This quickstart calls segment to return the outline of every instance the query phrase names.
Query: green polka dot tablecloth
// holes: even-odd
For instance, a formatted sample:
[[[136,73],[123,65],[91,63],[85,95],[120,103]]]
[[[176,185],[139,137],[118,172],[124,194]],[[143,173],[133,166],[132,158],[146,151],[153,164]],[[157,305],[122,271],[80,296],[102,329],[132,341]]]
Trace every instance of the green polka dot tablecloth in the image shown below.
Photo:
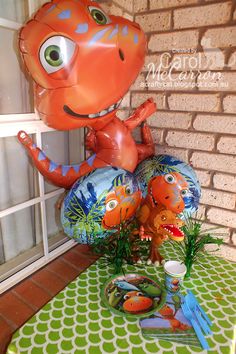
[[[109,311],[102,303],[100,293],[102,286],[112,275],[112,268],[103,266],[101,258],[91,266],[48,303],[34,316],[14,334],[9,349],[12,353],[43,354],[84,354],[98,354],[115,353],[138,354],[158,353],[173,354],[202,353],[207,352],[199,348],[162,340],[144,338],[141,333],[138,319],[117,316]],[[213,336],[207,338],[211,348],[208,352],[220,354],[234,354],[234,345],[236,337],[236,264],[210,255],[200,264],[193,265],[192,278],[184,283],[184,287],[193,290],[202,306],[212,321]],[[140,272],[162,282],[164,278],[163,267],[145,266],[141,268],[130,266],[125,267],[127,272]],[[177,259],[172,245],[167,242],[162,249],[166,259]]]

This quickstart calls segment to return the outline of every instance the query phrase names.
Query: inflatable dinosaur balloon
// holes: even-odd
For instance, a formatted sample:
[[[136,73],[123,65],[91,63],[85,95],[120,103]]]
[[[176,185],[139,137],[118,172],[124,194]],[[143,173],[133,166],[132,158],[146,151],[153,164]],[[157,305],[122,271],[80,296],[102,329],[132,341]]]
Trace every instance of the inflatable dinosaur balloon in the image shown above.
[[[25,64],[34,81],[35,106],[39,115],[47,125],[55,129],[68,130],[84,127],[90,128],[86,142],[89,149],[93,151],[93,156],[79,165],[65,166],[57,164],[47,158],[44,153],[35,146],[26,132],[19,132],[18,138],[28,151],[39,171],[50,181],[56,185],[69,189],[78,178],[97,168],[109,166],[115,166],[133,172],[138,162],[155,153],[149,128],[145,125],[145,121],[156,109],[153,100],[149,99],[142,105],[124,122],[115,115],[122,99],[138,75],[143,65],[146,49],[146,41],[145,36],[139,25],[124,18],[116,16],[108,16],[96,2],[87,0],[54,0],[41,7],[32,20],[26,23],[20,32],[19,39],[20,50]],[[131,135],[132,130],[142,123],[142,132],[143,140],[142,144],[137,145]]]

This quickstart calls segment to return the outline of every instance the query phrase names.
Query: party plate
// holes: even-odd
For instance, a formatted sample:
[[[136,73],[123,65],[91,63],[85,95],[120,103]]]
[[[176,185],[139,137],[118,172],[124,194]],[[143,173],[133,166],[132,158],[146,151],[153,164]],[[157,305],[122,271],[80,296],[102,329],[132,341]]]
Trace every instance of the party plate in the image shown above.
[[[103,286],[101,295],[104,305],[117,315],[132,317],[146,317],[152,314],[158,310],[164,305],[166,297],[166,291],[158,281],[146,276],[147,275],[133,273],[117,275],[109,279]]]

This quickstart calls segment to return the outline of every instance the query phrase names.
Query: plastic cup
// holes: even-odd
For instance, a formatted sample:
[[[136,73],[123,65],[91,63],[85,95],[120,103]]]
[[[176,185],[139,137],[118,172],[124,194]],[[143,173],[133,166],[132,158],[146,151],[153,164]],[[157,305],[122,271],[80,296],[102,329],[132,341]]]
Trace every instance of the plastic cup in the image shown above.
[[[187,269],[185,265],[183,263],[176,261],[168,261],[164,263],[165,281],[165,286],[168,291],[174,293],[176,293],[180,291]]]

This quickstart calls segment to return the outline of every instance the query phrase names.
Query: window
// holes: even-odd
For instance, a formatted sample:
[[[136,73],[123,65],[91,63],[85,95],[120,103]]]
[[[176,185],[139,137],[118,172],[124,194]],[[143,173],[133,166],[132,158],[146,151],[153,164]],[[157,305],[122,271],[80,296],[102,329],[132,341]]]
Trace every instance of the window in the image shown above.
[[[34,112],[32,92],[32,83],[23,70],[17,45],[18,30],[35,9],[47,1],[33,0],[0,0],[0,34],[1,46],[0,69],[0,198],[0,293],[2,292],[69,248],[73,246],[73,241],[68,239],[63,232],[60,221],[60,212],[56,205],[64,190],[48,184],[32,165],[24,149],[17,140],[16,136],[19,130],[24,130],[31,135],[37,145],[45,151],[54,161],[67,164],[77,163],[84,159],[84,150],[82,146],[83,130],[66,132],[59,132],[47,127]]]

